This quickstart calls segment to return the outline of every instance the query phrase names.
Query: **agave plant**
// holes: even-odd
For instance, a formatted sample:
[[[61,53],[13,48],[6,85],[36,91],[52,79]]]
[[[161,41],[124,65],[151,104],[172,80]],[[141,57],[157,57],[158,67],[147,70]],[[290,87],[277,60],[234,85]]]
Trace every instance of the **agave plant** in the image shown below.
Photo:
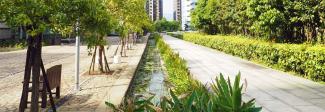
[[[150,101],[155,97],[153,96],[149,97],[151,98],[145,99],[138,97],[136,97],[132,99],[132,98],[127,99],[125,103],[118,107],[113,104],[109,102],[105,102],[105,104],[109,107],[115,112],[145,112],[143,111],[148,112],[159,112],[159,108],[156,108],[152,102]]]
[[[210,94],[208,90],[205,86],[201,84],[197,81],[193,81],[193,85],[195,89],[189,93],[184,94],[177,97],[173,91],[171,89],[170,92],[170,97],[172,98],[164,97],[162,100],[160,104],[160,108],[165,112],[205,112],[207,111],[207,107],[209,103]]]
[[[159,107],[165,112],[207,112],[259,112],[263,108],[259,107],[255,107],[255,98],[245,103],[242,99],[243,84],[240,83],[240,77],[241,77],[240,73],[236,77],[234,83],[231,83],[229,78],[229,76],[227,82],[221,73],[220,78],[216,78],[216,83],[211,84],[212,91],[209,91],[205,85],[203,85],[197,81],[193,81],[191,85],[195,88],[189,94],[181,95],[181,97],[176,96],[173,91],[170,91],[171,98],[164,97]]]
[[[227,82],[226,79],[222,76],[224,75],[220,74],[220,79],[216,78],[216,83],[212,85],[211,85],[213,92],[211,96],[215,103],[216,104],[218,105],[217,111],[226,112],[257,112],[261,111],[262,108],[260,107],[255,107],[255,99],[253,99],[247,102],[242,101],[242,96],[243,84],[240,83],[241,74],[239,73],[236,77],[234,82],[232,86],[229,76]]]
[[[261,111],[262,107],[255,107],[255,99],[249,100],[251,101],[246,102],[242,100],[243,86],[240,82],[241,74],[240,76],[240,72],[236,77],[234,83],[232,84],[229,77],[228,77],[227,81],[221,73],[218,79],[218,76],[215,80],[216,83],[211,84],[211,92],[206,86],[195,80],[191,81],[191,85],[193,90],[178,96],[171,90],[169,96],[162,97],[160,104],[157,106],[151,103],[152,97],[148,99],[136,99],[132,101],[128,101],[127,104],[123,105],[119,108],[117,108],[113,105],[106,102],[108,106],[112,107],[115,111],[130,112],[136,112],[140,111],[151,112],[162,112],[160,111],[167,112],[257,112]]]

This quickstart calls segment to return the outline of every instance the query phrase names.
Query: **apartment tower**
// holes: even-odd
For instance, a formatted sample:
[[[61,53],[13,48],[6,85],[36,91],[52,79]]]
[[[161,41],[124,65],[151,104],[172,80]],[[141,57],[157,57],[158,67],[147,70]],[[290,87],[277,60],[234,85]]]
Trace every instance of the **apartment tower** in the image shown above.
[[[153,21],[159,20],[163,18],[163,1],[161,0],[147,0],[146,5],[146,9],[150,19]]]
[[[182,4],[181,5],[182,9],[181,12],[182,10],[181,16],[182,14],[182,29],[187,31],[188,30],[192,30],[190,29],[191,23],[190,24],[191,20],[191,13],[194,9],[196,6],[197,0],[182,0]]]
[[[182,4],[181,6],[182,2],[181,1],[183,0],[174,0],[174,8],[173,17],[175,21],[177,21],[181,22],[182,20]]]

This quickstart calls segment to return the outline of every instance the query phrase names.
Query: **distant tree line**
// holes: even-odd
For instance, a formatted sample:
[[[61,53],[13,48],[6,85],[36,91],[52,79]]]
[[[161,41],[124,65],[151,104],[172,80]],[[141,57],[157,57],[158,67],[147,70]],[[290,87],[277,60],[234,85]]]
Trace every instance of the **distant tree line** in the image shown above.
[[[192,13],[191,17],[192,19],[192,25],[199,30],[209,34],[239,34],[257,37],[264,37],[274,41],[283,42],[299,43],[304,42],[320,42],[324,43],[325,39],[324,37],[325,27],[325,0],[198,0],[197,6]]]
[[[169,32],[176,31],[180,30],[181,26],[180,28],[180,23],[177,21],[167,21],[166,18],[161,19],[163,20],[159,20],[155,21],[154,25],[156,29],[156,31],[160,32],[163,31],[167,31]]]

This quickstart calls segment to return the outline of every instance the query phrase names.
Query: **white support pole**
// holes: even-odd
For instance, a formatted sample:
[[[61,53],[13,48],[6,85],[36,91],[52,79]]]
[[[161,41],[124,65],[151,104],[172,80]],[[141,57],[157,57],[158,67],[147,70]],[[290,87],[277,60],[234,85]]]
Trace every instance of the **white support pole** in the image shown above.
[[[76,42],[75,47],[76,45],[75,60],[75,90],[78,91],[80,90],[79,79],[79,69],[80,53],[80,39],[78,31],[79,29],[79,22],[77,22],[76,30],[77,34],[76,32],[77,36],[76,37]]]

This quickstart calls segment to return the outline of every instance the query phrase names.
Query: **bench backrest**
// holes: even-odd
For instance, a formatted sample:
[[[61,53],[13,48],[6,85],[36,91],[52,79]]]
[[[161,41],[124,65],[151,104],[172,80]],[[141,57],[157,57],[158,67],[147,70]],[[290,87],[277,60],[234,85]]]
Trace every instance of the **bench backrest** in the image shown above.
[[[61,77],[62,65],[56,65],[48,69],[47,70],[47,75],[49,82],[50,88],[51,90],[55,88],[60,86],[61,82]]]

